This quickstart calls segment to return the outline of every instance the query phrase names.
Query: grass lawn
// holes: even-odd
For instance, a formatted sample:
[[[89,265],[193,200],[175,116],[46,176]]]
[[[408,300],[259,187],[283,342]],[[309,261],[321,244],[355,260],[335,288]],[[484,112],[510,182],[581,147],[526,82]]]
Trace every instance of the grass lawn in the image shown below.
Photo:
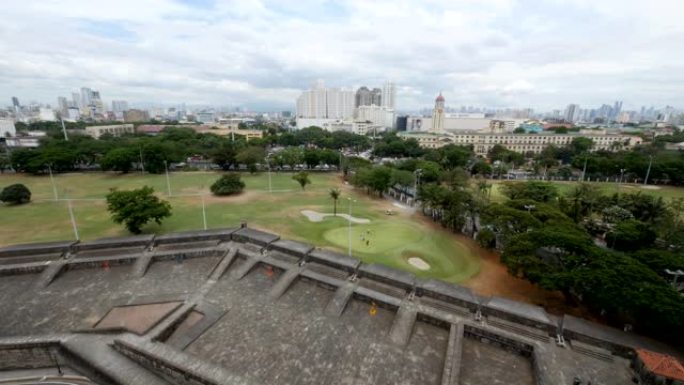
[[[657,186],[651,185],[645,186],[641,184],[632,184],[624,183],[619,185],[619,192],[624,193],[632,193],[639,192],[667,199],[678,198],[684,198],[684,187],[666,186]],[[500,202],[507,199],[502,191],[501,186],[507,183],[525,183],[522,181],[504,181],[490,180],[489,182],[493,184],[491,195],[491,200]],[[618,192],[618,183],[590,182],[586,182],[597,186],[605,194],[611,195]],[[569,193],[578,182],[557,181],[551,181],[558,189],[561,194]]]
[[[220,198],[209,195],[209,187],[221,174],[212,172],[179,172],[170,174],[172,195],[167,197],[167,184],[165,175],[122,175],[103,173],[55,175],[58,197],[73,199],[72,204],[81,239],[87,240],[101,237],[128,235],[123,226],[114,224],[111,220],[103,197],[113,188],[124,190],[148,185],[154,188],[161,197],[171,202],[173,215],[160,226],[153,224],[144,228],[145,232],[158,234],[177,231],[201,229],[203,225],[201,193],[204,195],[208,228],[232,227],[245,220],[250,226],[277,233],[286,238],[299,240],[347,253],[348,241],[348,222],[340,217],[327,217],[321,222],[310,222],[300,211],[306,209],[326,213],[333,213],[333,202],[328,193],[335,186],[343,192],[338,204],[338,212],[348,213],[349,197],[355,200],[352,207],[354,217],[370,219],[370,224],[352,224],[352,249],[355,256],[369,263],[378,262],[412,272],[419,276],[436,278],[451,282],[461,282],[479,272],[480,259],[470,248],[457,240],[454,235],[420,220],[419,215],[392,206],[390,202],[370,197],[342,184],[336,174],[310,174],[312,182],[304,192],[288,173],[272,173],[270,194],[267,172],[256,175],[242,174],[246,185],[245,193],[234,197]],[[19,206],[0,206],[0,245],[18,243],[73,239],[74,235],[69,219],[67,200],[53,201],[54,192],[48,176],[0,175],[0,188],[15,183],[24,183],[32,192],[32,203]],[[429,270],[418,270],[406,261],[411,257],[419,257],[431,265]],[[388,208],[396,211],[398,215],[388,216],[384,213]],[[360,237],[368,232],[368,245]]]

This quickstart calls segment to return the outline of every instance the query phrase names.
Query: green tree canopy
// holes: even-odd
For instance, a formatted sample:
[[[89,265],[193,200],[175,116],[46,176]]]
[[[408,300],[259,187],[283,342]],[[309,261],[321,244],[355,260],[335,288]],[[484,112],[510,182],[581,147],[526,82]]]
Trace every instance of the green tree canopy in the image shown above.
[[[31,192],[25,185],[21,184],[14,184],[4,188],[0,194],[0,201],[11,204],[21,204],[29,202],[31,199]]]
[[[142,232],[141,228],[150,221],[154,220],[157,224],[161,224],[162,220],[171,215],[171,205],[155,196],[153,188],[146,186],[141,188],[127,191],[113,191],[106,195],[107,207],[115,223],[123,223],[128,230],[136,235]]]
[[[239,174],[235,173],[231,173],[222,176],[212,184],[210,188],[211,192],[215,195],[221,196],[225,196],[237,194],[241,193],[245,187],[244,183],[241,179]]]

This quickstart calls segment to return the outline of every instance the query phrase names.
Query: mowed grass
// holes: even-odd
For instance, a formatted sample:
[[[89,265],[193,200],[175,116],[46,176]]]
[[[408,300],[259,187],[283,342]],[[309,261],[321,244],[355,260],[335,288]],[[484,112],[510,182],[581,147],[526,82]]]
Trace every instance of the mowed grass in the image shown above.
[[[658,197],[662,197],[666,200],[677,198],[684,198],[684,188],[682,187],[659,185],[661,186],[624,183],[620,184],[608,182],[586,182],[598,187],[601,192],[608,195],[611,195],[618,192],[623,193],[633,193],[640,192],[644,194],[652,195]],[[493,185],[490,198],[494,201],[501,202],[507,199],[502,190],[502,186],[508,183],[524,183],[524,181],[507,181],[489,180]],[[549,181],[557,187],[560,194],[563,195],[570,193],[577,184],[577,182],[559,181]]]
[[[158,234],[203,228],[202,204],[204,200],[208,228],[233,227],[244,221],[253,227],[276,233],[286,238],[294,239],[346,253],[348,246],[348,222],[340,217],[327,217],[323,222],[312,222],[300,213],[305,209],[328,213],[333,213],[333,202],[329,195],[330,188],[338,188],[343,192],[338,204],[338,212],[348,213],[351,197],[353,216],[370,219],[371,224],[352,224],[352,251],[355,256],[369,263],[381,263],[412,272],[420,276],[436,278],[452,282],[460,282],[476,274],[480,267],[480,261],[475,252],[458,241],[454,235],[421,220],[420,214],[411,214],[393,206],[386,200],[370,197],[342,183],[337,174],[309,174],[312,182],[303,192],[290,173],[272,173],[270,193],[268,173],[242,175],[247,188],[243,194],[233,197],[213,197],[208,188],[221,174],[213,172],[179,172],[170,174],[172,196],[167,196],[166,175],[122,175],[103,173],[54,175],[59,199],[55,201],[49,176],[0,175],[0,188],[15,183],[24,183],[32,192],[32,203],[18,206],[0,206],[0,245],[70,239],[74,239],[66,198],[70,198],[81,239],[88,240],[104,237],[129,235],[123,226],[112,223],[103,197],[112,189],[127,190],[147,185],[153,187],[159,196],[171,203],[173,214],[160,225],[151,224],[143,228],[145,232]],[[422,272],[406,262],[411,256],[420,257],[432,267]],[[370,230],[369,245],[361,241],[360,235]],[[387,216],[386,209],[393,209],[399,215]]]

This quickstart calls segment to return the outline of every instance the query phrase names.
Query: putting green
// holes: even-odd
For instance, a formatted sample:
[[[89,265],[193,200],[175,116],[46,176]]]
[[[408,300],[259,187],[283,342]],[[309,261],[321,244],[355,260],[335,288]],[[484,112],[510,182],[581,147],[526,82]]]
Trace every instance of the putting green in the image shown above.
[[[458,282],[475,274],[479,269],[479,258],[474,255],[468,247],[454,239],[436,231],[426,231],[425,227],[416,224],[404,222],[394,222],[387,220],[376,220],[369,224],[353,225],[351,235],[352,253],[366,262],[373,263],[381,263],[412,272],[419,276],[428,277],[434,277],[453,282]],[[338,227],[326,231],[323,235],[324,239],[339,248],[347,250],[349,243],[349,233],[348,227]],[[421,270],[412,265],[407,260],[412,257],[419,257],[431,267],[427,270]]]

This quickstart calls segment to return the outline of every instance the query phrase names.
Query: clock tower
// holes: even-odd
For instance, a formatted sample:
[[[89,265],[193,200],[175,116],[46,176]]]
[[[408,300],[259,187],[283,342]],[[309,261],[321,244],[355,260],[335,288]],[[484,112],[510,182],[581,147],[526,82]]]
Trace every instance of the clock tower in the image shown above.
[[[433,110],[431,132],[444,132],[444,123],[445,113],[444,109],[445,105],[445,100],[441,92],[435,101],[435,106]]]

